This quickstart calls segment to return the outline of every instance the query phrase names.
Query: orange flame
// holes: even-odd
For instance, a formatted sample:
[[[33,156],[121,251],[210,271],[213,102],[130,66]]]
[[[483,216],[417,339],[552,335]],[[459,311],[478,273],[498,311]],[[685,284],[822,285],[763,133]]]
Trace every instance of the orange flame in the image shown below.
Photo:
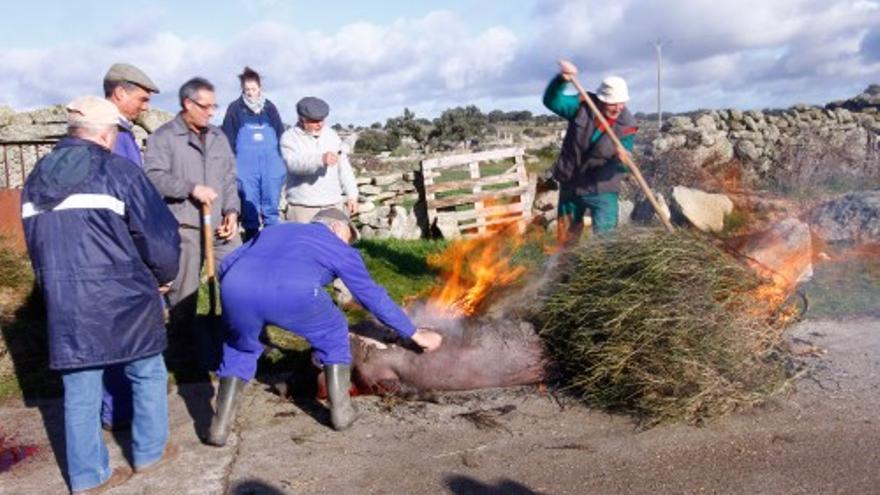
[[[519,233],[517,224],[511,224],[497,231],[481,237],[455,241],[442,253],[429,257],[429,263],[440,271],[440,277],[443,283],[430,294],[429,303],[453,317],[473,315],[478,311],[487,298],[493,291],[516,282],[526,270],[525,266],[511,266],[511,260],[516,250],[524,244],[529,236]]]

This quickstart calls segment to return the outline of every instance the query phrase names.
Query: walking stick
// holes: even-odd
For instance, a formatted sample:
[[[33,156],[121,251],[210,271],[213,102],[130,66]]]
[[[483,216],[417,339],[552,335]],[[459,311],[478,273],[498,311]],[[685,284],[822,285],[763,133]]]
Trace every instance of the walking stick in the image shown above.
[[[662,210],[660,206],[629,152],[627,152],[602,113],[598,109],[590,96],[584,89],[575,77],[571,77],[571,81],[580,94],[581,98],[585,101],[593,114],[598,118],[600,122],[607,131],[608,135],[612,140],[618,151],[623,150],[624,162],[631,171],[633,176],[648,200],[654,209],[661,222],[670,233],[675,230],[669,219]]]
[[[209,299],[209,316],[213,317],[216,316],[216,292],[215,269],[215,262],[213,244],[213,235],[211,205],[207,203],[203,203],[201,208],[202,216],[202,229],[205,258],[205,268],[208,285]]]

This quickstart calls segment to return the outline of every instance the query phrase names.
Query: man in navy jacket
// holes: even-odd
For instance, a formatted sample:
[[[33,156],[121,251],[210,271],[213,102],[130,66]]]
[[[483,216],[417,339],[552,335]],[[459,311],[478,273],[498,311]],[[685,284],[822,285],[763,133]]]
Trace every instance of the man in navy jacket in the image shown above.
[[[110,470],[107,449],[102,439],[100,418],[103,371],[106,367],[122,364],[133,389],[132,457],[135,471],[151,470],[172,457],[178,451],[168,440],[167,375],[162,353],[167,344],[160,296],[177,274],[180,241],[176,221],[143,171],[110,151],[117,136],[119,113],[113,104],[95,95],[76,99],[68,105],[69,133],[50,154],[40,160],[26,181],[22,193],[22,217],[30,259],[47,308],[50,368],[61,371],[64,387],[65,444],[70,489],[75,493],[100,491],[125,481],[132,473],[127,467]]]

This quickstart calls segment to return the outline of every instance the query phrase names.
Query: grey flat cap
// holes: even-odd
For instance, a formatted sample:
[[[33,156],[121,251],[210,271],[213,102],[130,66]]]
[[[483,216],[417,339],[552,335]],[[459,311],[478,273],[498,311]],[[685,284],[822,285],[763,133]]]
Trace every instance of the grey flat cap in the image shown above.
[[[104,78],[104,82],[126,82],[135,84],[141,87],[148,92],[159,93],[159,90],[155,83],[142,71],[133,65],[125,63],[116,63],[111,66]]]
[[[310,223],[320,223],[328,225],[335,221],[343,222],[348,226],[351,232],[351,238],[349,243],[352,244],[360,238],[359,232],[352,222],[351,218],[346,213],[339,209],[334,207],[321,209],[312,219]]]
[[[297,104],[297,114],[301,117],[311,120],[324,120],[329,113],[329,106],[325,101],[319,98],[309,96],[301,99]]]

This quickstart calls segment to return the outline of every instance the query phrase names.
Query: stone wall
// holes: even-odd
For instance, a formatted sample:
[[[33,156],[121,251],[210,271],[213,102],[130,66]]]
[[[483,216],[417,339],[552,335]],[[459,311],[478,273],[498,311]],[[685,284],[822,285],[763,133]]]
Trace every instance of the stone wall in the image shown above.
[[[21,187],[25,178],[30,172],[38,159],[52,149],[53,143],[65,135],[67,130],[67,115],[63,105],[56,105],[27,112],[17,113],[8,107],[0,106],[0,172],[0,188],[7,187],[12,188]],[[150,109],[139,116],[131,130],[142,149],[148,135],[161,125],[173,118],[174,114],[156,109]]]
[[[846,176],[855,180],[880,179],[880,86],[870,86],[865,93],[845,102],[832,103],[822,107],[799,105],[785,110],[741,111],[736,109],[712,110],[671,117],[665,121],[661,134],[653,141],[649,159],[656,161],[673,158],[681,166],[700,169],[710,164],[736,159],[741,165],[744,176],[763,185],[790,185],[836,179]]]

